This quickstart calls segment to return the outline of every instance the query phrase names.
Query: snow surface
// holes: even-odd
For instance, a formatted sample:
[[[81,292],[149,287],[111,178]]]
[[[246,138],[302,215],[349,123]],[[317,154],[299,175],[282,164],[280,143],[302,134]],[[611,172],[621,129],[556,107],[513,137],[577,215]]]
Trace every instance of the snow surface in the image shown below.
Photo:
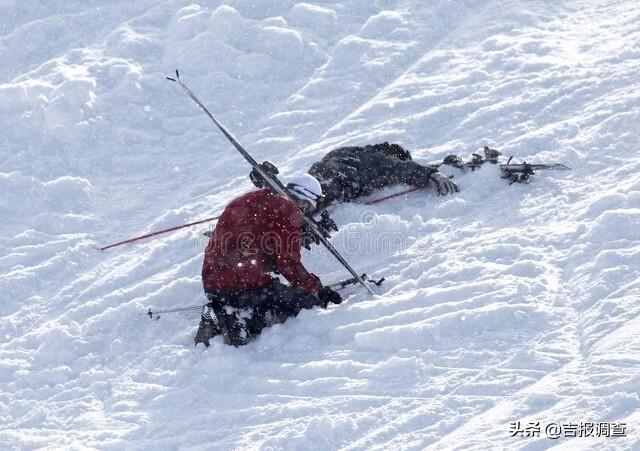
[[[190,1],[4,0],[0,2],[0,191],[0,339],[0,449],[527,449],[640,449],[640,75],[640,12],[635,1],[485,1],[460,0],[314,1]],[[168,314],[152,322],[144,311],[201,304],[199,227],[100,253],[94,246],[217,214],[230,199],[250,188],[246,164],[179,88],[163,79],[177,67],[188,84],[259,160],[270,159],[286,173],[302,172],[327,151],[340,145],[396,141],[413,151],[416,161],[434,162],[451,152],[466,156],[488,143],[520,161],[562,162],[574,168],[570,173],[540,173],[530,185],[507,185],[491,167],[457,178],[461,193],[442,199],[426,191],[371,207],[351,204],[332,209],[341,230],[332,240],[359,271],[388,278],[374,299],[356,287],[347,290],[344,304],[307,312],[265,331],[256,342],[236,350],[216,339],[212,348],[192,348],[199,313]],[[626,438],[510,438],[510,421],[551,423],[615,421],[628,423]],[[328,254],[316,250],[304,260],[327,283],[346,276]]]

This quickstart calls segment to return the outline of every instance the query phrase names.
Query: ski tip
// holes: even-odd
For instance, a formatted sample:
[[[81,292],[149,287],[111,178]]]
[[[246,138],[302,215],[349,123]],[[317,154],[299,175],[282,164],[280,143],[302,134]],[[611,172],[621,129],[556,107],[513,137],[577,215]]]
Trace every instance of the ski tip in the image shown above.
[[[170,77],[166,77],[166,79],[173,82],[177,82],[178,81],[174,78]]]

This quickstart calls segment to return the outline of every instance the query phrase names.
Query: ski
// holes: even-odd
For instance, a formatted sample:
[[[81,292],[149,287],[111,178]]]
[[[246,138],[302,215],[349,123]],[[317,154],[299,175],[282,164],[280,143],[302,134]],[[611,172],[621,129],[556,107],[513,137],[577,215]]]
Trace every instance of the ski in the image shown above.
[[[531,164],[524,162],[526,163],[504,164],[498,164],[497,166],[504,170],[519,171],[524,171],[527,167],[533,170],[571,170],[571,168],[565,165],[560,163],[550,164]],[[462,165],[453,167],[475,169],[481,167],[486,163],[463,163]]]
[[[290,195],[286,192],[285,186],[273,175],[267,172],[248,152],[237,140],[225,126],[221,124],[197,97],[181,80],[177,69],[175,78],[171,77],[166,78],[173,82],[178,83],[185,93],[200,107],[243,157],[264,180],[273,191],[288,198],[293,200]],[[329,251],[354,277],[370,294],[375,295],[373,291],[335,248],[326,238],[318,228],[314,219],[309,215],[301,211],[303,219],[306,225],[312,232],[315,236]]]
[[[503,164],[498,164],[498,159],[502,153],[485,145],[484,150],[484,157],[478,154],[472,154],[472,160],[468,162],[464,162],[461,158],[455,155],[450,155],[445,158],[442,163],[431,165],[435,170],[441,166],[446,165],[464,170],[469,169],[472,171],[486,164],[490,164],[497,165],[501,171],[501,177],[510,180],[509,184],[518,183],[528,183],[531,175],[535,175],[535,171],[540,170],[571,170],[571,168],[563,164],[558,163],[548,164],[530,164],[526,162],[520,163],[510,163],[513,157],[509,157],[507,163]]]

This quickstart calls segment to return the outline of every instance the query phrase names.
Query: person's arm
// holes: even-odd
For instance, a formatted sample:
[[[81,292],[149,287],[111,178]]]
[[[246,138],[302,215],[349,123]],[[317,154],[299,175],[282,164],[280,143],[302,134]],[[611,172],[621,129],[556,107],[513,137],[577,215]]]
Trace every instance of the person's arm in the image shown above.
[[[303,289],[314,294],[322,287],[319,277],[307,271],[301,262],[301,229],[303,221],[300,211],[292,203],[291,206],[282,210],[284,214],[280,215],[280,219],[276,224],[275,230],[278,237],[278,242],[275,247],[274,251],[274,260],[277,271],[281,274],[289,281],[292,286]]]
[[[402,183],[413,186],[420,187],[425,187],[433,184],[438,194],[443,195],[460,191],[456,184],[447,177],[439,173],[437,169],[429,166],[424,166],[412,161],[398,161],[396,158],[386,157],[385,166],[388,167],[387,177],[390,184]]]
[[[431,175],[437,172],[437,169],[431,168],[433,167],[424,166],[412,161],[398,161],[397,159],[393,159],[394,161],[389,164],[390,167],[394,162],[395,164],[389,172],[389,175],[394,182],[395,183],[403,183],[409,185],[420,187],[425,187],[429,185]]]

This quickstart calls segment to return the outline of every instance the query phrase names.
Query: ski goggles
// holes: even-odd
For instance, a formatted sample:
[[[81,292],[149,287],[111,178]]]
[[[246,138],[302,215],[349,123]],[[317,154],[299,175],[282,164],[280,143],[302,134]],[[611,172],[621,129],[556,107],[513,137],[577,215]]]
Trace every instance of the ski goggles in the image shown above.
[[[319,195],[303,186],[298,184],[292,183],[286,185],[287,189],[296,195],[303,200],[309,201],[313,205],[314,209],[317,205],[324,197],[323,195]]]

